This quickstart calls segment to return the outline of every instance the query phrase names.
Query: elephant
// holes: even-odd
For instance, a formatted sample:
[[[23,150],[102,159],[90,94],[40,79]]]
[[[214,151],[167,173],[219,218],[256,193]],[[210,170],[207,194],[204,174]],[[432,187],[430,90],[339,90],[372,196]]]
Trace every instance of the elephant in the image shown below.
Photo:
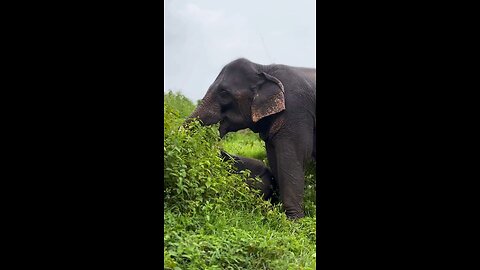
[[[232,159],[234,168],[236,173],[247,169],[251,171],[250,178],[246,180],[248,187],[256,189],[261,191],[264,200],[271,200],[272,204],[278,202],[278,198],[275,195],[276,187],[276,183],[272,173],[268,167],[266,167],[262,161],[255,159],[237,156],[228,154],[224,151],[221,151],[221,156],[224,161]],[[253,178],[257,177],[261,179],[261,182],[255,181]]]
[[[203,126],[219,123],[219,133],[222,138],[228,133],[248,128],[259,135],[265,144],[269,166],[279,187],[279,196],[288,218],[295,219],[304,217],[303,204],[306,165],[312,160],[316,160],[315,148],[316,144],[316,69],[276,64],[264,65],[255,63],[241,57],[225,65],[209,88],[198,106],[186,120],[199,119]]]

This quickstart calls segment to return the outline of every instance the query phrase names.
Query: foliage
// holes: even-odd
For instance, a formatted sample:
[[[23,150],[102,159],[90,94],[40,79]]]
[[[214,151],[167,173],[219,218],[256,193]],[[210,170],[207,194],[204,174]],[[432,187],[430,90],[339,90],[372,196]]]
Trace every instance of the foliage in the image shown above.
[[[164,113],[164,261],[165,269],[315,269],[316,255],[314,169],[307,170],[305,205],[306,217],[294,222],[287,220],[281,205],[273,205],[262,200],[256,191],[249,189],[245,183],[248,171],[241,174],[231,174],[231,163],[221,161],[219,153],[221,148],[232,154],[245,156],[265,160],[265,149],[257,134],[250,131],[242,131],[230,134],[222,142],[218,134],[218,126],[202,127],[195,121],[190,123],[185,127],[181,127],[185,118],[195,109],[193,103],[179,93],[165,92]]]
[[[169,107],[174,108],[180,118],[185,118],[192,113],[195,107],[195,106],[189,99],[184,96],[179,92],[174,92],[170,90],[166,93],[164,93],[164,104],[168,104]]]
[[[179,114],[167,104],[164,104],[165,123],[164,136],[164,204],[170,209],[177,209],[183,212],[195,212],[206,203],[212,202],[214,206],[224,206],[225,204],[235,207],[239,204],[244,207],[253,206],[258,203],[258,199],[243,182],[244,175],[231,174],[231,163],[223,162],[220,157],[220,148],[218,131],[217,126],[201,127],[198,121],[190,122],[185,128],[180,127],[183,122],[183,118],[178,118]]]

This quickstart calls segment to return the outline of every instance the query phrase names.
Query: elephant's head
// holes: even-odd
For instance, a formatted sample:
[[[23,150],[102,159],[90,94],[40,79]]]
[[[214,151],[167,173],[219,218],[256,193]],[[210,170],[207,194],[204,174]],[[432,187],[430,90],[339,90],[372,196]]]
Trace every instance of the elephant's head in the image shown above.
[[[220,136],[223,137],[226,133],[246,128],[252,128],[257,122],[263,118],[280,112],[285,110],[285,106],[284,87],[280,80],[268,73],[264,66],[253,63],[245,59],[238,59],[225,66],[210,87],[199,105],[188,118],[199,118],[205,126],[220,122]]]

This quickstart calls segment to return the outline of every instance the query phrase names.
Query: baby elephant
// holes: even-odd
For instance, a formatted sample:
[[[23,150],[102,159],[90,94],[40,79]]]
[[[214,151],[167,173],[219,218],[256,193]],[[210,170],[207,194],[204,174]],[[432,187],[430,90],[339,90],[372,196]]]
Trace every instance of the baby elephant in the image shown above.
[[[276,188],[276,184],[273,175],[268,167],[266,167],[262,161],[255,159],[231,155],[221,150],[221,154],[223,161],[233,159],[235,168],[237,173],[243,170],[247,169],[251,171],[250,178],[246,181],[249,187],[261,190],[264,200],[272,199],[272,203],[278,202],[278,199],[274,191]],[[253,180],[256,177],[261,178],[261,182]]]

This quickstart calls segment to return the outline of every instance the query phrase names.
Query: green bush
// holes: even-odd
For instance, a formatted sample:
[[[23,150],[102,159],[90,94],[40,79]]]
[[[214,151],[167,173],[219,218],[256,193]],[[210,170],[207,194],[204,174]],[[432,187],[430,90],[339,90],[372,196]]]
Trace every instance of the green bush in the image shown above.
[[[314,179],[314,173],[307,171],[306,200],[305,206],[307,217],[294,222],[287,220],[281,204],[274,206],[262,200],[257,192],[249,189],[245,182],[248,172],[241,174],[230,174],[232,163],[221,161],[219,153],[222,147],[234,154],[265,159],[265,149],[257,134],[247,131],[230,134],[222,142],[218,136],[218,126],[202,127],[195,121],[189,123],[185,128],[181,127],[185,119],[193,110],[195,106],[181,94],[171,92],[165,93],[164,114],[164,269],[314,269],[316,260],[315,255],[316,249]]]
[[[193,111],[196,106],[187,98],[184,96],[179,92],[174,92],[170,90],[166,93],[164,93],[164,105],[167,104],[177,112],[179,117],[183,119],[190,115]]]
[[[167,104],[164,104],[165,121],[164,140],[164,199],[165,207],[176,208],[183,212],[188,211],[198,211],[200,206],[211,201],[215,206],[227,204],[237,208],[239,204],[245,207],[258,205],[258,197],[248,189],[243,180],[246,175],[231,174],[231,163],[222,161],[220,157],[220,143],[217,126],[201,127],[198,121],[190,122],[185,128],[181,127],[184,118],[178,118],[179,114]]]

